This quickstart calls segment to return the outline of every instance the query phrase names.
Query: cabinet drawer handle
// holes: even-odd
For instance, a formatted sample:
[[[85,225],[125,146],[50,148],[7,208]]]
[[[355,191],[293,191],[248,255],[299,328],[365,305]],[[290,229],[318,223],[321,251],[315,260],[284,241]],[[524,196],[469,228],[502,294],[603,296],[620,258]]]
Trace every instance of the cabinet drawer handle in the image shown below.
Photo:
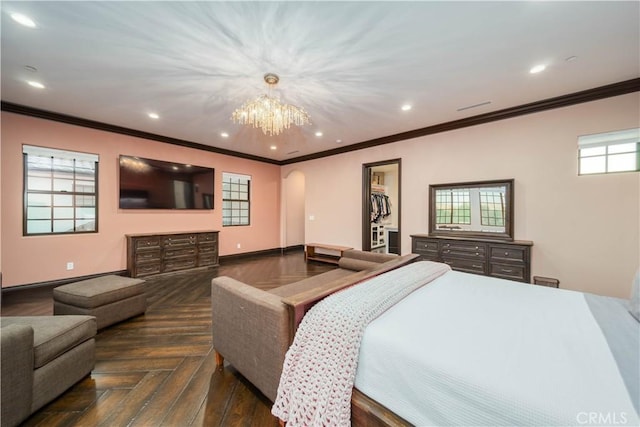
[[[475,249],[477,250],[480,248],[477,246],[475,246]]]
[[[479,256],[479,253],[477,252],[476,251],[475,256]]]
[[[509,255],[509,252],[505,252],[504,255],[507,256]]]
[[[502,272],[507,273],[511,273],[514,271],[511,269],[501,269]]]
[[[477,268],[483,268],[481,267],[483,266],[479,265],[472,264],[472,267]]]

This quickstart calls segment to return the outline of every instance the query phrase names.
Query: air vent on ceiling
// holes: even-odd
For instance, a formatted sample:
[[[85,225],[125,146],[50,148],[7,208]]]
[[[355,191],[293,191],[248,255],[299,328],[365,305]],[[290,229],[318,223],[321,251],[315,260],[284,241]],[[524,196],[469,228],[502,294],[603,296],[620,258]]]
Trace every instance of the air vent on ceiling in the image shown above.
[[[462,111],[490,104],[492,102],[490,101],[485,101],[480,103],[459,108],[458,107],[457,111]]]

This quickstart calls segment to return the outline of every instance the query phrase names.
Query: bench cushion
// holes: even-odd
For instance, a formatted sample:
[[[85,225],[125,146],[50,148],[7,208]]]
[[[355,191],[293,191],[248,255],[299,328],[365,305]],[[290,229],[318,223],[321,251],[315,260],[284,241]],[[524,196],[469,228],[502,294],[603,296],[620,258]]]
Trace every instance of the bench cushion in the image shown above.
[[[59,301],[72,306],[81,307],[90,309],[139,295],[144,293],[144,280],[112,275],[107,275],[57,287],[53,291],[54,300]]]
[[[34,369],[41,367],[78,345],[94,337],[97,332],[96,319],[92,316],[74,316],[57,316],[53,319],[49,316],[31,316],[9,317],[7,316],[2,318],[2,325],[17,324],[32,326],[34,333],[33,342],[34,350]]]

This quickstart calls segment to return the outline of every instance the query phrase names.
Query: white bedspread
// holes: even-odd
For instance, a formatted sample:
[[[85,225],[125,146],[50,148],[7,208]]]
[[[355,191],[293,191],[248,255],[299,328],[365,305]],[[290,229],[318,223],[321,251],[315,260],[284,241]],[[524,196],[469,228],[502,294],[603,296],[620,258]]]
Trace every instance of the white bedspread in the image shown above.
[[[290,426],[350,426],[351,397],[356,370],[360,340],[368,323],[412,292],[451,270],[446,264],[423,261],[381,274],[364,282],[328,296],[308,311],[298,328],[292,345],[287,352],[275,402],[271,412]]]
[[[593,318],[581,293],[522,284],[452,271],[413,293],[369,324],[362,339],[355,384],[358,389],[415,425],[518,425],[638,425],[638,418],[602,332]]]

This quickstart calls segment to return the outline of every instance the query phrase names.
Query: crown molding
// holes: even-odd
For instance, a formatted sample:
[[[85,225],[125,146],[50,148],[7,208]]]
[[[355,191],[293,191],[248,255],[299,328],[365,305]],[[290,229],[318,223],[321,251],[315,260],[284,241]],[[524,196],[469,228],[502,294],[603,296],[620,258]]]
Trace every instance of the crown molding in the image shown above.
[[[640,77],[624,81],[530,103],[456,120],[370,140],[333,149],[281,161],[178,139],[80,118],[25,106],[4,101],[0,103],[0,110],[50,120],[121,134],[227,155],[281,166],[345,153],[424,136],[516,117],[616,96],[640,91]]]

